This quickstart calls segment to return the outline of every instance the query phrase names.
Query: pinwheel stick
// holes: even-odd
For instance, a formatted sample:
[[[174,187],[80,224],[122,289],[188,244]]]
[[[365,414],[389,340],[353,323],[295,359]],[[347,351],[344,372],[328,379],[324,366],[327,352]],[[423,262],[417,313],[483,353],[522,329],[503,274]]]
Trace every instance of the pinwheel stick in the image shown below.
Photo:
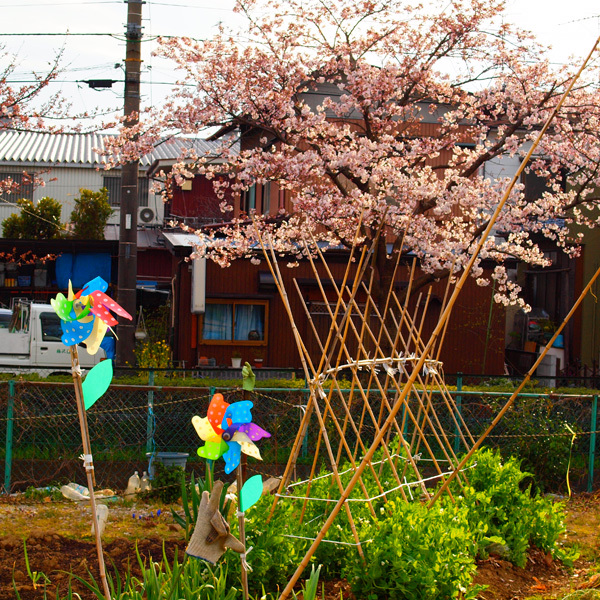
[[[69,346],[71,355],[73,377],[77,407],[80,424],[81,433],[84,456],[84,464],[86,472],[94,530],[95,534],[100,576],[102,583],[106,600],[111,600],[110,592],[106,575],[101,538],[98,524],[96,506],[94,491],[95,479],[87,419],[85,408],[77,345]]]
[[[241,492],[244,482],[244,477],[242,471],[242,463],[239,464],[236,471],[237,484],[238,506],[238,515],[239,537],[240,542],[246,547],[245,532],[245,516],[243,511],[242,513],[241,502]],[[247,564],[245,559],[246,551],[241,556],[241,580],[244,600],[248,600],[248,583]]]

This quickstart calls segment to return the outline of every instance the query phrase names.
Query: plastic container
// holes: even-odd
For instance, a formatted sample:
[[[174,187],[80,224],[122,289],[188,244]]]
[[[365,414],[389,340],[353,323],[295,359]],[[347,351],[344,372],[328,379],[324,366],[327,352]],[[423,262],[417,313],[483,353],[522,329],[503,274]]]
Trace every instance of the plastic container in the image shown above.
[[[133,475],[129,478],[127,487],[125,491],[125,496],[133,496],[140,491],[141,483],[138,472],[136,470]]]
[[[143,492],[150,491],[151,489],[151,484],[150,479],[146,471],[144,471],[141,479],[140,486],[140,491]]]
[[[148,472],[151,480],[154,476],[153,461],[161,462],[165,467],[179,466],[185,469],[189,453],[177,452],[165,452],[149,453],[149,452],[145,454],[150,460]]]
[[[99,531],[99,535],[101,536],[103,535],[108,517],[109,510],[107,506],[103,504],[96,504],[96,514]],[[91,529],[91,534],[95,535],[93,523]]]
[[[85,501],[89,500],[89,492],[88,488],[75,483],[70,483],[59,488],[61,492],[65,497],[75,501]]]

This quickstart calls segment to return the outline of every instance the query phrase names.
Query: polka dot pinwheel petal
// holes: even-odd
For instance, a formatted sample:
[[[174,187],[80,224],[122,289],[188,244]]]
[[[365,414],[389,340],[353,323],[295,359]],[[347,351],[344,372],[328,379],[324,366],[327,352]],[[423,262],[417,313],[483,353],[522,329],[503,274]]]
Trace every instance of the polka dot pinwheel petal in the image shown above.
[[[229,406],[225,412],[223,421],[221,425],[222,429],[226,429],[228,420],[235,424],[246,424],[251,422],[252,419],[251,410],[254,404],[250,401],[241,401],[229,405]]]
[[[120,316],[130,320],[132,319],[131,315],[112,299],[103,292],[99,290],[95,290],[89,295],[93,298],[92,312],[104,321],[109,325],[116,325],[117,321],[110,315],[109,310]]]
[[[61,321],[61,325],[63,332],[61,339],[64,345],[71,346],[84,342],[92,333],[94,324],[92,320],[88,322],[82,322],[75,320],[70,321]]]
[[[108,288],[108,284],[105,280],[100,277],[97,277],[87,283],[82,289],[82,294],[89,295],[97,291],[106,292]]]
[[[240,462],[241,454],[241,446],[238,442],[230,441],[228,444],[228,450],[223,456],[225,463],[225,473],[229,474],[236,469]]]
[[[222,456],[228,451],[230,447],[226,443],[219,439],[217,442],[207,441],[203,447],[198,448],[197,453],[199,456],[210,460],[216,460]]]
[[[207,417],[210,423],[218,436],[222,435],[223,431],[221,428],[222,421],[229,404],[225,402],[222,394],[216,392],[211,400],[208,410]]]
[[[215,432],[212,426],[209,421],[207,417],[201,418],[198,416],[194,416],[192,419],[192,423],[199,437],[204,441],[218,441],[219,437]]]
[[[56,297],[50,300],[51,305],[55,312],[61,319],[63,321],[71,321],[72,319],[70,315],[72,308],[72,301],[69,301],[62,293],[58,293]]]
[[[253,423],[245,423],[240,426],[238,430],[239,432],[244,433],[253,441],[257,441],[261,439],[271,437],[271,434],[266,431],[259,426]]]
[[[258,447],[252,442],[239,442],[241,448],[241,452],[258,460],[262,460],[262,458]]]
[[[78,292],[74,295],[71,282],[69,280],[68,297],[60,293],[51,301],[52,308],[60,318],[63,332],[62,340],[65,345],[70,346],[85,342],[88,354],[96,354],[106,333],[108,326],[113,326],[118,323],[109,311],[113,312],[128,319],[132,319],[131,315],[104,293],[108,288],[108,284],[99,276],[90,281]]]

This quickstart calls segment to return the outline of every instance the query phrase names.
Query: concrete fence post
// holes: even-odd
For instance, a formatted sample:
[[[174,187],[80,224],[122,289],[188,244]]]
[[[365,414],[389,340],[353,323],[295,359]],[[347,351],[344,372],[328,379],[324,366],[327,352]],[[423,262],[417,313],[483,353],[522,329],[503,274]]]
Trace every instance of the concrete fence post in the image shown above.
[[[3,487],[4,493],[9,494],[11,486],[12,457],[13,445],[14,404],[15,388],[15,382],[11,379],[8,383],[8,393],[7,412],[6,416],[7,420],[6,429],[5,452],[5,466],[4,483]]]
[[[593,490],[594,469],[595,455],[596,437],[597,421],[597,407],[598,395],[594,395],[592,401],[592,412],[590,426],[589,458],[588,471],[588,486],[587,490],[590,494]]]

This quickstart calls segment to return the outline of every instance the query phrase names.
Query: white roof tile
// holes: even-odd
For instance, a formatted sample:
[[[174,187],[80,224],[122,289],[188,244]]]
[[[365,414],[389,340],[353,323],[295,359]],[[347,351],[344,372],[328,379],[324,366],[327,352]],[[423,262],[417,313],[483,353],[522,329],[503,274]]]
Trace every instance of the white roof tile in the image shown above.
[[[103,149],[105,140],[111,136],[107,134],[90,133],[84,134],[59,134],[11,131],[11,130],[0,131],[0,164],[21,163],[34,163],[40,165],[54,165],[58,163],[85,166],[99,166],[105,162],[104,157],[95,152],[95,148]],[[141,167],[148,167],[157,160],[174,159],[178,158],[186,148],[194,148],[200,155],[214,152],[219,146],[221,142],[209,141],[198,138],[174,138],[157,145],[154,151],[140,160]]]

